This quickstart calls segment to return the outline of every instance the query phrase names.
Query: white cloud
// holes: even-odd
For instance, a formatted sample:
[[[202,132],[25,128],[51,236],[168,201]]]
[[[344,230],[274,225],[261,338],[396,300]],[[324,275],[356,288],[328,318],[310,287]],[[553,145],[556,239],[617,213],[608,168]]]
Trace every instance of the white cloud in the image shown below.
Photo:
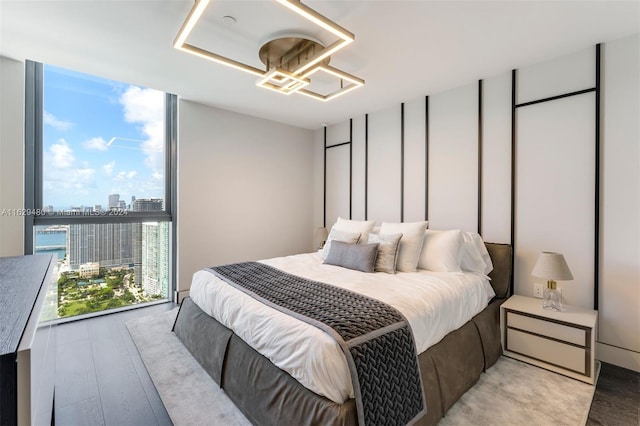
[[[94,137],[84,142],[83,145],[86,149],[94,150],[105,151],[108,149],[107,142],[101,137]]]
[[[69,129],[74,126],[74,123],[66,121],[60,120],[50,113],[44,110],[43,114],[43,118],[44,124],[48,125],[60,131],[65,131]]]
[[[164,116],[164,93],[156,90],[130,85],[120,98],[120,103],[124,106],[125,120],[131,123],[143,123],[155,121],[159,119],[162,120]]]
[[[95,173],[95,169],[86,168],[88,169],[79,169],[75,170],[71,179],[72,185],[76,188],[83,188],[85,184],[90,182],[93,178]]]
[[[95,170],[90,168],[84,168],[76,169],[70,168],[68,169],[56,169],[48,170],[46,174],[46,178],[44,182],[44,191],[48,197],[54,198],[58,195],[62,197],[68,197],[71,192],[74,195],[72,197],[75,201],[70,204],[81,204],[76,201],[95,193]]]
[[[116,163],[115,164],[115,160],[108,163],[103,166],[103,170],[104,172],[107,176],[111,176]]]
[[[116,180],[121,181],[130,180],[134,178],[137,174],[137,171],[121,171],[113,178]]]
[[[73,152],[71,148],[64,139],[60,139],[58,142],[52,145],[49,150],[51,155],[50,160],[50,165],[56,168],[62,169],[70,167],[75,159]]]
[[[125,120],[130,123],[138,123],[142,125],[141,131],[147,136],[141,146],[146,155],[145,161],[145,165],[154,170],[162,169],[164,160],[163,152],[164,150],[164,135],[165,131],[164,120],[165,109],[164,108],[164,93],[151,89],[145,89],[135,86],[129,86],[126,91],[122,94],[119,101],[124,106]]]
[[[77,161],[73,154],[73,150],[64,139],[60,139],[45,152],[44,185],[44,192],[49,199],[60,199],[69,198],[71,193],[73,200],[79,200],[85,197],[95,195],[95,170],[89,166],[86,161]]]

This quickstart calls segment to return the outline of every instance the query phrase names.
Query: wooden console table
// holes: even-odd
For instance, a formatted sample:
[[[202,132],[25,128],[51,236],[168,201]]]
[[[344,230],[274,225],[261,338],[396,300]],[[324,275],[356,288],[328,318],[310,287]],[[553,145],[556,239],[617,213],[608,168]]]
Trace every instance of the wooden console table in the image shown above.
[[[57,296],[57,284],[54,278],[57,260],[55,255],[32,255],[0,258],[0,425],[14,425],[51,424],[53,402],[55,371],[55,334],[50,321],[56,318]]]

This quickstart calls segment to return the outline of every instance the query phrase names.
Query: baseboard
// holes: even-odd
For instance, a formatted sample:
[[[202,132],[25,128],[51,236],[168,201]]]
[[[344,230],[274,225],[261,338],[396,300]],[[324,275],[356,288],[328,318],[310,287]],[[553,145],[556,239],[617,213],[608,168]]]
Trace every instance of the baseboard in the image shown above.
[[[597,346],[596,357],[601,361],[621,367],[638,372],[640,372],[640,353],[622,348],[605,344],[607,343],[597,342]]]

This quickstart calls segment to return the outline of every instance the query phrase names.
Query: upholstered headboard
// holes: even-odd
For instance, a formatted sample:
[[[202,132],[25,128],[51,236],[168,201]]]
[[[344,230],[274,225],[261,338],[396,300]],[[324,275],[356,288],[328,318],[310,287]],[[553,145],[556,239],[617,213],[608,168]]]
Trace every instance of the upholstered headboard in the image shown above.
[[[510,290],[512,262],[512,249],[511,245],[507,244],[489,243],[485,242],[485,245],[490,256],[494,267],[493,271],[488,274],[491,279],[491,284],[494,289],[497,298],[506,298],[509,296]]]

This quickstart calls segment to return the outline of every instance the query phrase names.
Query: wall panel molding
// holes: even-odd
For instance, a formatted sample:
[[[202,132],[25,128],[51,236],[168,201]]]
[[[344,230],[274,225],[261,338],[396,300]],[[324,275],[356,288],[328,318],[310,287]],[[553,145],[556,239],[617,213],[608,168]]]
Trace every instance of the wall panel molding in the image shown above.
[[[354,173],[365,178],[351,183],[364,191],[354,198],[356,205],[364,204],[357,214],[377,221],[428,220],[432,229],[452,227],[479,232],[486,241],[511,244],[514,249],[511,294],[532,295],[530,270],[540,249],[554,249],[556,243],[568,244],[559,248],[574,260],[567,260],[578,279],[559,285],[565,289],[565,302],[599,309],[602,313],[598,331],[601,346],[640,354],[640,340],[638,331],[639,305],[633,302],[640,285],[638,279],[640,244],[632,238],[638,228],[638,144],[638,80],[640,36],[636,34],[541,63],[475,81],[467,86],[474,96],[461,107],[442,112],[443,101],[454,99],[459,88],[419,97],[381,111],[365,114],[358,120],[359,148],[351,154],[361,167]],[[558,203],[569,203],[560,209],[556,235],[571,230],[565,239],[546,238],[537,213],[553,216],[553,207],[536,204],[536,191],[563,188]],[[456,127],[472,116],[475,123],[469,132],[468,144],[449,151],[447,144],[456,144]],[[572,178],[572,167],[582,176],[573,187],[566,185]],[[548,173],[555,156],[564,159]],[[637,357],[626,367],[640,370]],[[578,219],[566,215],[567,207],[574,210]],[[461,179],[453,172],[454,166],[464,171]],[[623,355],[608,358],[617,365]],[[551,175],[560,180],[557,186],[550,183]],[[457,192],[461,180],[463,196]],[[574,226],[578,220],[581,224],[577,232]],[[532,243],[538,238],[539,247]]]
[[[593,174],[594,178],[592,204],[593,238],[593,261],[592,265],[593,275],[593,308],[598,309],[599,263],[599,248],[600,220],[599,215],[600,193],[600,61],[600,45],[595,46],[594,67],[584,71],[575,80],[584,81],[584,76],[595,75],[593,86],[532,100],[532,91],[528,91],[529,100],[525,102],[518,102],[518,89],[523,83],[519,78],[517,71],[512,70],[512,222],[511,237],[515,255],[514,259],[518,258],[518,263],[514,263],[514,272],[517,279],[517,270],[526,265],[528,270],[538,253],[527,253],[527,247],[521,248],[518,240],[518,214],[525,214],[529,212],[519,213],[518,205],[520,201],[517,197],[518,189],[518,157],[519,131],[518,122],[520,118],[519,111],[523,108],[537,108],[552,105],[555,109],[560,101],[566,105],[566,101],[578,97],[582,98],[594,94],[591,99],[583,102],[593,102],[593,131],[594,136],[593,161],[589,167],[593,167]],[[569,113],[561,110],[557,113],[565,117],[566,129],[575,122],[581,122]],[[523,286],[528,280],[521,276],[520,281],[519,292],[525,294],[532,294],[532,290]],[[563,59],[558,61],[558,67],[571,70],[577,72],[574,64],[569,64]],[[552,70],[553,61],[537,67],[547,73]],[[559,126],[554,134],[546,135],[547,139],[562,133]],[[575,82],[566,77],[568,87],[574,88]],[[539,121],[541,127],[551,121],[551,116],[543,121]],[[586,55],[580,52],[579,57],[582,63]],[[535,79],[536,75],[529,71],[529,76]],[[529,132],[537,132],[529,126]],[[581,263],[573,267],[584,267]],[[574,252],[579,252],[578,248],[574,248]],[[580,208],[580,214],[584,213]],[[591,158],[591,154],[586,157]]]
[[[368,114],[365,114],[365,199],[364,216],[365,220],[368,220],[368,193],[369,171],[368,163],[369,161],[368,138],[368,133],[369,128],[368,119]]]
[[[478,80],[478,137],[477,159],[478,161],[477,182],[477,233],[482,235],[482,231],[483,189],[483,80]]]
[[[404,203],[405,171],[405,104],[401,102],[400,109],[400,152],[401,150],[400,159],[400,221],[404,223],[404,215],[405,207]]]
[[[348,146],[349,162],[349,174],[348,185],[349,191],[348,214],[348,218],[351,219],[353,214],[353,133],[353,119],[349,119],[349,140],[344,142],[340,142],[329,144],[327,134],[327,127],[325,126],[323,130],[324,134],[324,182],[323,189],[324,195],[323,210],[323,226],[327,228],[327,206],[328,202],[327,197],[327,170],[328,156],[327,154],[328,150],[346,146]]]
[[[429,152],[429,96],[425,96],[425,168],[424,172],[425,188],[425,209],[424,218],[426,222],[429,217]]]

